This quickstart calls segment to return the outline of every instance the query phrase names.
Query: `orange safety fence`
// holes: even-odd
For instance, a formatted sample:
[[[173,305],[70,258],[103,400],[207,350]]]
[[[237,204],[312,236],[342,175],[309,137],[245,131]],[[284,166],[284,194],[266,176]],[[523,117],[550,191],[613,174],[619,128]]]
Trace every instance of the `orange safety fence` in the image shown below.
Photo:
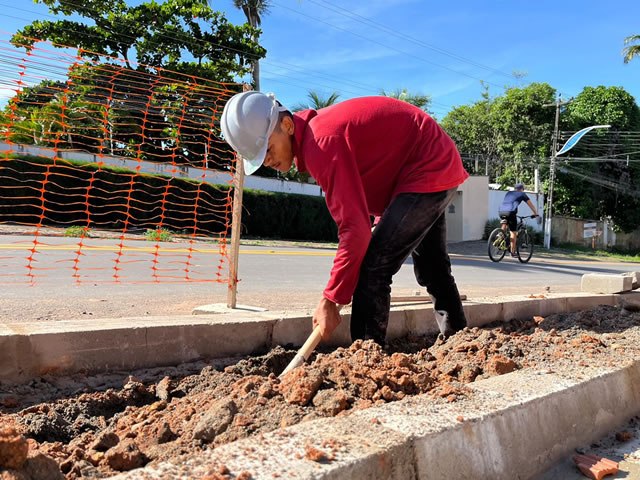
[[[231,230],[232,191],[235,157],[220,137],[219,120],[225,101],[242,87],[237,84],[224,84],[171,71],[131,64],[119,59],[38,42],[29,52],[0,40],[0,105],[0,267],[3,273],[0,283],[33,283],[62,274],[73,282],[178,282],[187,281],[228,282],[227,238]]]

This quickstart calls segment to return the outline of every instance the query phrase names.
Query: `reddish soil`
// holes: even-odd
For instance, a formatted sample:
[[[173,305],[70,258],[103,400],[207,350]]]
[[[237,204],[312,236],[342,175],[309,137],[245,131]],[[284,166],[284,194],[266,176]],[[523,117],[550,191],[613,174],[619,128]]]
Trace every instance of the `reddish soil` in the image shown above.
[[[113,374],[88,377],[44,377],[24,385],[1,388],[0,394],[0,480],[76,479],[83,477],[103,478],[160,461],[171,459],[261,433],[322,417],[347,415],[352,411],[399,400],[411,395],[425,394],[443,401],[453,402],[472,393],[464,386],[469,382],[530,367],[564,371],[589,365],[614,366],[637,355],[640,348],[640,312],[603,306],[590,311],[533,318],[528,321],[496,324],[485,328],[466,329],[444,342],[434,338],[406,338],[395,342],[384,349],[371,342],[358,341],[349,347],[315,355],[311,362],[291,372],[281,379],[276,376],[296,353],[278,347],[264,356],[244,359],[234,364],[214,362],[135,372],[126,377]],[[308,447],[305,458],[321,462],[331,461],[331,452]],[[223,468],[210,478],[250,478],[250,472],[229,472]]]

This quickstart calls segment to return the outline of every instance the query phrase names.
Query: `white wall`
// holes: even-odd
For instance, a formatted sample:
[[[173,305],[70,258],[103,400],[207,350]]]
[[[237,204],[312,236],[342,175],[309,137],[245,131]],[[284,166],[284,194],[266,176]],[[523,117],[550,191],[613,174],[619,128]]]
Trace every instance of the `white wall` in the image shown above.
[[[82,161],[93,164],[100,162],[113,167],[119,167],[150,174],[160,174],[180,178],[188,178],[216,185],[227,185],[231,183],[232,179],[230,172],[226,171],[212,170],[186,166],[176,166],[166,163],[158,163],[123,157],[92,154],[75,150],[61,150],[55,151],[51,148],[46,148],[29,145],[14,144],[10,145],[0,142],[0,152],[8,152],[26,154],[51,158],[57,156],[64,159]],[[252,176],[245,176],[245,188],[287,193],[321,196],[322,192],[318,185],[298,182],[291,182],[273,178],[267,178]]]
[[[481,239],[484,231],[484,227],[487,219],[488,203],[488,177],[484,176],[471,176],[463,184],[458,187],[457,194],[454,198],[446,211],[447,231],[447,242],[456,242]]]
[[[464,237],[463,232],[464,210],[463,193],[459,188],[447,209],[445,213],[446,219],[446,236],[447,242],[460,242]]]
[[[488,214],[488,176],[471,176],[459,188],[463,193],[464,209],[463,226],[463,241],[473,240],[477,240],[482,238]]]

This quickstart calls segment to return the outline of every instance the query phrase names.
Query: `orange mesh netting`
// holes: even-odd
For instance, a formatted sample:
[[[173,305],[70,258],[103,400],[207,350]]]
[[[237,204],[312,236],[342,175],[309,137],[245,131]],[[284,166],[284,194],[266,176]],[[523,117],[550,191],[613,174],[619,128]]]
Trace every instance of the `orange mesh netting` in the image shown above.
[[[0,232],[0,266],[3,270],[3,282],[36,282],[41,278],[64,270],[74,282],[228,281],[226,238],[230,232],[234,155],[221,139],[218,121],[226,99],[241,89],[240,85],[219,83],[166,70],[130,66],[121,60],[94,54],[87,60],[85,51],[75,54],[40,41],[28,53],[0,40],[0,91],[5,99],[0,114]]]

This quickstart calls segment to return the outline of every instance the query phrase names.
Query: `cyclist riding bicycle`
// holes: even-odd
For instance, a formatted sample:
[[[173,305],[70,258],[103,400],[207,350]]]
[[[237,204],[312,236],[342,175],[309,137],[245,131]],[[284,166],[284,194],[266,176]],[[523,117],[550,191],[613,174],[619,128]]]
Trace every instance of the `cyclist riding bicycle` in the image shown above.
[[[532,218],[538,217],[537,209],[524,191],[524,185],[521,183],[517,183],[512,191],[507,192],[499,209],[499,215],[501,219],[501,225],[503,230],[508,226],[510,233],[510,251],[512,257],[516,257],[517,219],[517,214],[518,208],[521,202],[525,201],[533,213]]]

